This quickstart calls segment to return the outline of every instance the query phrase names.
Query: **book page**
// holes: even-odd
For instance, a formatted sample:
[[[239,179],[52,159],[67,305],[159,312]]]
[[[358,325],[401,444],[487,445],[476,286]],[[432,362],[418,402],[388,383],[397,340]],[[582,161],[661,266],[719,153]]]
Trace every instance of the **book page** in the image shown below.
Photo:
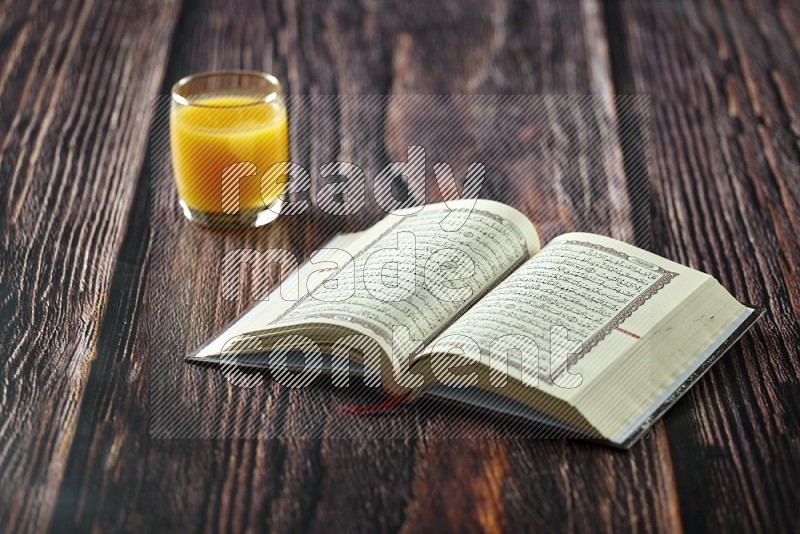
[[[542,388],[560,398],[569,398],[580,388],[586,388],[620,354],[628,350],[711,277],[613,239],[594,235],[577,233],[559,236],[499,284],[428,346],[422,356],[442,352],[457,353],[487,366],[494,371],[516,378],[529,386]]]
[[[539,240],[534,227],[524,216],[512,208],[496,202],[480,200],[428,205],[416,213],[399,212],[390,216],[397,219],[350,261],[335,271],[316,289],[296,302],[257,334],[268,335],[272,332],[305,330],[340,335],[343,328],[368,336],[377,341],[387,354],[392,354],[393,331],[399,327],[407,329],[403,335],[417,347],[422,346],[480,297],[485,291],[539,249]]]
[[[190,360],[199,361],[216,360],[221,353],[230,348],[232,340],[236,340],[248,333],[262,329],[271,323],[292,306],[295,301],[287,299],[284,295],[297,295],[300,299],[322,282],[322,278],[314,278],[314,273],[320,273],[320,266],[331,268],[335,268],[344,251],[348,256],[354,256],[362,250],[379,234],[391,225],[393,221],[385,220],[367,230],[355,233],[338,234],[311,255],[311,261],[304,262],[298,269],[288,275],[280,284],[276,286],[266,295],[261,296],[245,311],[212,338],[186,356]]]

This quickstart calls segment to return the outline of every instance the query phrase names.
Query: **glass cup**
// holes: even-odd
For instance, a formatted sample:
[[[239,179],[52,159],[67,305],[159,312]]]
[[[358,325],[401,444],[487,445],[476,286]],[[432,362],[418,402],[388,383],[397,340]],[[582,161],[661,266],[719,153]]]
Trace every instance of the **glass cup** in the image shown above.
[[[224,227],[260,226],[275,219],[280,213],[284,184],[275,179],[266,180],[281,173],[264,174],[274,165],[288,161],[288,133],[286,108],[278,79],[268,74],[250,71],[220,71],[190,75],[173,85],[171,96],[170,133],[173,169],[181,208],[188,219],[209,226]]]

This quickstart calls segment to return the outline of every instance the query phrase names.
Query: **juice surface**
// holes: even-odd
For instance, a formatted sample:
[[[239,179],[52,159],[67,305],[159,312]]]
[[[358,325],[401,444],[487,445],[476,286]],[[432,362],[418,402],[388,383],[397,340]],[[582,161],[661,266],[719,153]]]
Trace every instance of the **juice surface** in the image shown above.
[[[170,130],[173,168],[180,198],[192,209],[210,212],[222,212],[222,172],[227,166],[244,161],[254,163],[257,167],[256,174],[239,180],[239,211],[263,208],[270,205],[282,191],[284,185],[264,183],[264,191],[260,190],[261,175],[274,163],[288,161],[288,141],[286,109],[280,101],[254,103],[253,96],[217,96],[193,98],[191,106],[173,105]]]

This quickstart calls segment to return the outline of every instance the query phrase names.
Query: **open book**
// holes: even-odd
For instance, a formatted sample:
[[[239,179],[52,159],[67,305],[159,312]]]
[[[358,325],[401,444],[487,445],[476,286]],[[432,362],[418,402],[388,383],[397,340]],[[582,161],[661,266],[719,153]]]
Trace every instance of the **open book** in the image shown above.
[[[395,212],[368,230],[336,237],[212,340],[186,358],[194,361],[268,367],[288,371],[331,372],[336,386],[348,382],[341,372],[350,360],[393,395],[427,395],[551,427],[563,435],[575,435],[627,448],[760,316],[758,311],[737,302],[712,277],[617,240],[587,233],[564,233],[542,246],[533,223],[515,209],[491,200],[462,200]],[[269,273],[272,257],[264,259],[261,270]]]

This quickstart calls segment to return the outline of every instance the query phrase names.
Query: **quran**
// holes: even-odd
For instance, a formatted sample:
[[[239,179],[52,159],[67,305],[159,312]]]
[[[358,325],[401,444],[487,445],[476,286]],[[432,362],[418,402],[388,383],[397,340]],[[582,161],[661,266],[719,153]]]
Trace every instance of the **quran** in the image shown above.
[[[354,369],[371,383],[408,402],[426,396],[552,430],[551,436],[574,436],[628,448],[756,321],[761,311],[738,302],[711,276],[614,239],[589,233],[565,233],[543,245],[534,224],[510,206],[487,200],[460,200],[395,211],[367,231],[337,236],[290,273],[281,266],[282,281],[220,333],[188,356],[189,361],[267,368],[296,388],[314,373],[331,373],[334,385],[347,384]],[[250,268],[263,274],[271,271],[277,256],[264,254],[263,261],[254,260]],[[238,289],[227,281],[222,290]],[[239,263],[229,265],[238,274]]]

